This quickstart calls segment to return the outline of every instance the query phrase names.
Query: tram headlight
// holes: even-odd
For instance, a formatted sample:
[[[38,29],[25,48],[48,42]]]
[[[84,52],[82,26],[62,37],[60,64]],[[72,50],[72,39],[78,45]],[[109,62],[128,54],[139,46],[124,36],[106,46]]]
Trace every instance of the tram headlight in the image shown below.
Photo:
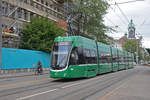
[[[68,74],[64,73],[64,77]]]
[[[56,75],[58,75],[57,71],[55,74]]]

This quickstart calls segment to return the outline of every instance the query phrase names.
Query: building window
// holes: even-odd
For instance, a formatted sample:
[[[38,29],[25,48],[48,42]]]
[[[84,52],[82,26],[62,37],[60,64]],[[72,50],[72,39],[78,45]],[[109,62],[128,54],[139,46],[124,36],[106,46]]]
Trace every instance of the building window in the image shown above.
[[[38,4],[36,4],[36,8],[38,8]]]
[[[24,20],[28,20],[28,14],[27,10],[24,10]]]
[[[52,5],[49,5],[50,8],[52,8]]]
[[[48,14],[49,10],[48,9],[45,10]]]
[[[48,2],[46,2],[45,5],[48,6]]]
[[[34,16],[34,13],[31,12],[30,15],[31,20]]]
[[[19,8],[17,10],[17,16],[18,18],[22,18],[22,10],[23,9]]]
[[[21,2],[24,0],[19,0]]]
[[[41,3],[44,4],[44,2],[45,1],[41,0]]]
[[[5,9],[7,8],[3,7],[2,8],[2,15],[6,15]]]
[[[25,1],[23,2],[27,4],[29,2],[27,0],[23,0]]]
[[[42,11],[43,10],[44,10],[42,6],[40,7]]]
[[[54,10],[57,10],[56,6],[55,8],[54,6]]]
[[[33,1],[30,1],[30,5],[33,6],[34,6],[34,5]]]

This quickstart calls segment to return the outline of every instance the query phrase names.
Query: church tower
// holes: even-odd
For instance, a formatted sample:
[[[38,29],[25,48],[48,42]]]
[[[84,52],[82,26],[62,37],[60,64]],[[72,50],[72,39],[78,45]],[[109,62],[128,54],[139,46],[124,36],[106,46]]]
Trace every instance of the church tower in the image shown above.
[[[132,18],[128,26],[128,38],[133,39],[137,38],[135,36],[135,29],[136,31],[135,24],[133,22]]]

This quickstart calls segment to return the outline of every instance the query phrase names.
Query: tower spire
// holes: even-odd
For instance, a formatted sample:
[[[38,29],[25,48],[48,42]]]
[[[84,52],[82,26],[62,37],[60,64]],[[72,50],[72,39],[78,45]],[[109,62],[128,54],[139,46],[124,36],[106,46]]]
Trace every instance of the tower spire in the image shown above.
[[[135,24],[133,22],[133,20],[131,19],[129,24],[128,25],[128,38],[135,38],[135,29],[136,31]]]

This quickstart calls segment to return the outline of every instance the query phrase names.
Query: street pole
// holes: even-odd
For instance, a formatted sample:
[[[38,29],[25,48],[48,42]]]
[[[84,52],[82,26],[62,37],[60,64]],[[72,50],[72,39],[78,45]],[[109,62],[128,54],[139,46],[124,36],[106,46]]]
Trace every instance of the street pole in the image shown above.
[[[0,73],[1,75],[2,62],[2,6],[0,6]],[[0,1],[0,5],[2,5],[2,0]]]
[[[139,54],[138,56],[139,49],[138,51],[139,47],[139,40],[137,40],[137,46],[136,57],[136,61],[138,65],[139,63]]]
[[[137,48],[136,57],[136,61],[138,65],[138,50]]]

